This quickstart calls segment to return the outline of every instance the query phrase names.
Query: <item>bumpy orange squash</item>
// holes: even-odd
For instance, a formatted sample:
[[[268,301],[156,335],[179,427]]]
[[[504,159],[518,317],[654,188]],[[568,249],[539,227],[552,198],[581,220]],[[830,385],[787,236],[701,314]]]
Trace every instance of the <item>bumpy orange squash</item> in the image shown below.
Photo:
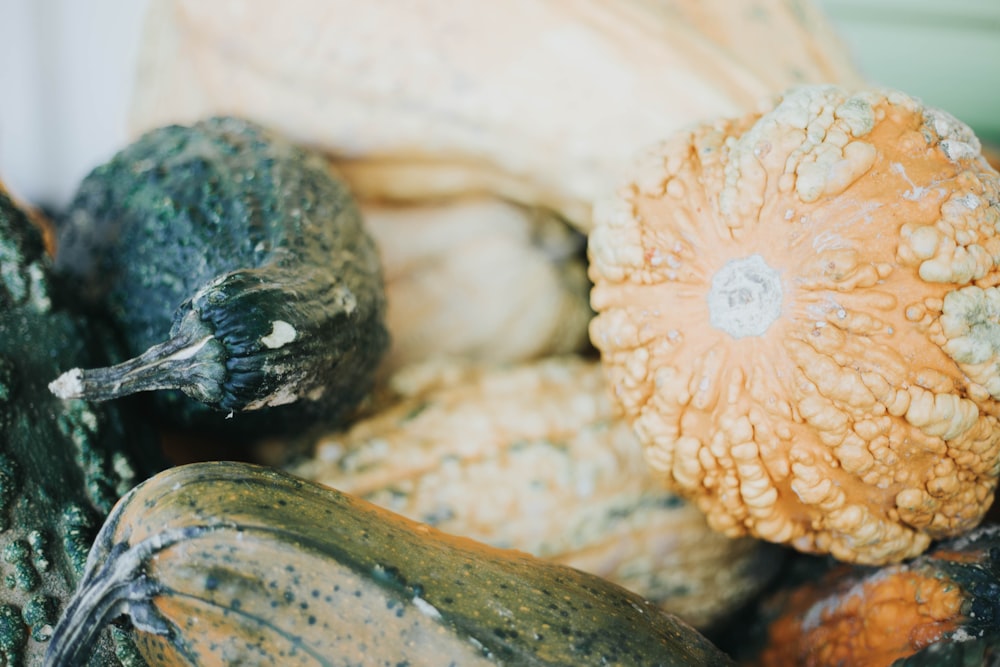
[[[981,155],[978,141],[966,125],[899,92],[870,90],[853,93],[831,86],[806,86],[788,93],[764,112],[705,124],[679,134],[651,151],[631,182],[599,209],[590,239],[594,344],[600,349],[617,397],[647,448],[648,457],[677,490],[696,501],[716,528],[732,536],[748,534],[853,561],[879,564],[917,555],[935,538],[959,534],[977,525],[993,499],[1000,459],[1000,176]]]

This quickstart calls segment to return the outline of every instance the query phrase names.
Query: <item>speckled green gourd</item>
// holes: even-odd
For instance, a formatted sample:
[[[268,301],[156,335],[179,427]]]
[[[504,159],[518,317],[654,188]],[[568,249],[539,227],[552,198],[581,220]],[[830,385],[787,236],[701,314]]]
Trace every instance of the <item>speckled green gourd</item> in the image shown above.
[[[74,665],[87,654],[93,633],[121,614],[130,619],[138,647],[150,664],[367,665],[517,665],[521,666],[590,665],[730,665],[730,660],[693,629],[638,596],[600,578],[515,551],[499,550],[467,539],[450,536],[349,495],[277,471],[242,463],[208,462],[173,468],[140,485],[121,502],[106,522],[89,557],[86,578],[54,635],[49,657],[61,665]]]
[[[59,228],[58,269],[82,281],[91,300],[105,307],[122,331],[133,359],[111,369],[72,370],[52,384],[56,394],[101,400],[139,391],[169,389],[156,397],[162,413],[173,423],[260,434],[301,428],[311,422],[334,423],[369,391],[375,367],[387,347],[381,262],[349,191],[332,174],[323,159],[254,124],[220,116],[188,126],[168,126],[145,134],[85,178]]]
[[[159,468],[158,443],[152,430],[126,410],[127,404],[92,405],[78,400],[59,400],[48,391],[46,381],[63,366],[107,363],[115,360],[119,353],[106,327],[69,307],[76,300],[69,288],[53,278],[39,231],[7,195],[0,192],[0,665],[38,665],[60,613],[82,574],[86,556],[102,521],[122,494]],[[105,636],[90,665],[118,665],[113,642]]]

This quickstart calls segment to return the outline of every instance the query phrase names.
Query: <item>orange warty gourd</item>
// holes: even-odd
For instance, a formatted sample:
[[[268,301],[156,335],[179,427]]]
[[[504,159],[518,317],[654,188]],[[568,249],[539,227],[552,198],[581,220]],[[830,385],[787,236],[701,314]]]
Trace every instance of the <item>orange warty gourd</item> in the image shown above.
[[[966,125],[901,93],[887,90],[846,91],[834,86],[807,86],[788,91],[767,111],[703,125],[681,133],[651,151],[632,182],[598,208],[589,248],[593,306],[598,313],[590,328],[617,397],[646,448],[647,458],[684,495],[695,500],[715,528],[731,536],[747,534],[860,563],[888,563],[921,554],[933,539],[966,532],[979,522],[992,501],[1000,462],[1000,288],[1000,177],[981,155],[978,141]]]
[[[745,667],[843,667],[850,664],[868,667],[910,667],[995,664],[1000,638],[998,589],[1000,585],[1000,525],[986,524],[966,535],[936,544],[930,551],[911,561],[874,568],[842,564],[804,582],[780,588],[757,606],[754,625],[764,624],[764,639],[744,641],[750,652],[736,660]]]

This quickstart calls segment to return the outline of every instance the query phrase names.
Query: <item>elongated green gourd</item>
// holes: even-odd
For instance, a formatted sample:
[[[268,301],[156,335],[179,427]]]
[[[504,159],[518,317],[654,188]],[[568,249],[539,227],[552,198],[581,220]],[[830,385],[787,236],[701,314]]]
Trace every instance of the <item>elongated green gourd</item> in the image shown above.
[[[599,578],[514,551],[499,550],[462,538],[452,537],[348,495],[269,469],[242,463],[212,462],[175,467],[140,485],[122,500],[104,525],[89,556],[86,576],[54,633],[48,656],[50,664],[76,665],[86,656],[93,637],[106,623],[124,614],[130,619],[140,651],[151,664],[330,665],[728,665],[730,660],[693,629],[632,593]]]
[[[224,427],[235,421],[257,433],[302,427],[306,421],[334,421],[367,393],[373,372],[387,345],[381,263],[349,191],[333,176],[321,158],[250,122],[221,116],[187,126],[168,126],[147,133],[84,178],[59,231],[58,269],[82,282],[91,299],[107,309],[122,331],[133,359],[109,368],[68,370],[50,385],[58,396],[105,400],[144,390],[180,389],[191,401],[172,393],[159,402],[172,421]],[[240,413],[281,406],[281,414],[248,420]]]
[[[38,230],[0,187],[0,665],[38,665],[61,608],[68,603],[82,574],[90,543],[119,496],[160,467],[157,438],[150,427],[124,403],[93,405],[79,400],[60,400],[47,391],[46,380],[64,364],[108,364],[121,354],[107,327],[76,309],[73,288],[55,279]],[[106,667],[120,664],[111,641],[104,636],[88,665]]]

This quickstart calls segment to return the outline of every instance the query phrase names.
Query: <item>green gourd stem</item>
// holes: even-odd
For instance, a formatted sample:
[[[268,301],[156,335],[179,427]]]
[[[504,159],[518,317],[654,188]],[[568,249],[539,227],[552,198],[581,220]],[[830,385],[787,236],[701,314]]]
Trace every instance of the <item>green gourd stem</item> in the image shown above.
[[[107,367],[90,369],[75,368],[64,373],[50,383],[49,388],[57,397],[65,399],[76,398],[98,401],[115,399],[139,392],[167,389],[179,389],[204,401],[217,399],[219,392],[219,375],[226,372],[220,361],[224,352],[207,327],[197,319],[188,317],[172,338],[150,348],[143,354],[118,364]]]
[[[149,601],[162,591],[160,585],[145,574],[149,559],[161,550],[204,531],[197,526],[162,532],[134,546],[118,543],[108,550],[106,559],[88,572],[80,585],[78,594],[71,600],[51,638],[45,658],[45,664],[72,667],[84,664],[104,627],[118,616],[128,615],[134,626],[153,634],[169,634],[170,626],[159,617]],[[102,530],[98,545],[107,530]]]

